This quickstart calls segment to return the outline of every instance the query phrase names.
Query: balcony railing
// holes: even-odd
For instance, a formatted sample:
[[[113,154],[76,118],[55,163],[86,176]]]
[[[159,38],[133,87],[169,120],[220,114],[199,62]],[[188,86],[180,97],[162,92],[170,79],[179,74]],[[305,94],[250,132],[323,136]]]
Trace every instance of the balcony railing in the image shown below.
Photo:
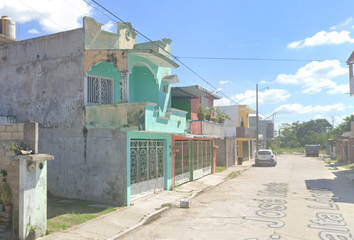
[[[236,137],[238,138],[255,139],[256,137],[256,130],[248,128],[242,127],[236,127]]]
[[[186,128],[186,112],[173,108],[169,108],[167,112],[165,112],[163,117],[155,108],[156,104],[149,102],[137,102],[133,103],[123,103],[117,104],[97,105],[85,106],[84,114],[85,128],[115,128],[127,131],[150,131],[159,132],[180,133],[184,133]]]
[[[203,120],[193,120],[191,121],[187,121],[187,129],[191,134],[200,135],[206,136],[214,138],[224,138],[224,126],[221,124]]]

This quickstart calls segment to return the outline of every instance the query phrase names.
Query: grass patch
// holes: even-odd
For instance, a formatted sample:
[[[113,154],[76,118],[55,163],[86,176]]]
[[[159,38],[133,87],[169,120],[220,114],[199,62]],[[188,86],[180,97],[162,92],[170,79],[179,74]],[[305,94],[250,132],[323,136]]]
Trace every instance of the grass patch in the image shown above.
[[[166,203],[162,204],[160,208],[155,208],[155,210],[159,210],[165,207],[169,207],[169,208],[173,207],[173,204],[171,203]]]
[[[273,151],[273,152],[277,154],[286,153],[300,152],[304,152],[305,150],[305,148],[290,148],[292,149],[284,148],[276,148],[271,150]]]
[[[74,200],[70,199],[49,197],[47,202],[48,208],[47,207],[48,215],[47,226],[47,230],[46,234],[49,234],[67,229],[98,217],[107,214],[116,210],[116,208],[111,207],[104,205],[97,207],[91,206],[98,203],[88,201],[78,200]]]
[[[325,149],[323,149],[318,152],[321,154],[327,154],[327,150]]]
[[[223,171],[226,170],[226,167],[217,166],[216,169],[217,174],[218,173]]]
[[[236,171],[238,172],[232,172],[225,178],[224,179],[224,180],[229,179],[231,179],[237,176],[242,172],[240,171]]]
[[[171,203],[165,203],[161,205],[161,208],[167,207],[171,207],[174,205]]]
[[[147,225],[153,222],[154,221],[158,220],[158,219],[162,217],[160,215],[156,215],[154,216],[149,218],[143,225]]]
[[[326,164],[331,164],[332,162],[332,160],[330,159],[326,159],[324,160]]]
[[[345,169],[349,169],[350,170],[354,169],[354,164],[349,164],[341,166]]]

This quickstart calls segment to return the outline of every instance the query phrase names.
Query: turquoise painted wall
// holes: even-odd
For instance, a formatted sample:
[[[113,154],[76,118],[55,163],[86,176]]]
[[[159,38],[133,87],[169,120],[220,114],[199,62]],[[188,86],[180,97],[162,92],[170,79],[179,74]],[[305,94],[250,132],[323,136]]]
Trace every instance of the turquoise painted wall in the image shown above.
[[[155,139],[164,140],[165,142],[165,156],[164,169],[165,185],[165,189],[167,190],[171,190],[172,182],[172,135],[170,134],[157,133],[137,132],[128,132],[127,135],[127,205],[130,205],[131,192],[130,185],[131,185],[130,178],[130,170],[131,172],[130,165],[131,165],[130,158],[130,141],[133,139],[144,139],[148,140],[151,139]]]
[[[114,103],[118,103],[118,101],[120,98],[120,81],[122,78],[122,76],[118,69],[112,64],[114,63],[102,62],[97,65],[91,67],[91,70],[86,74],[89,75],[100,76],[105,77],[114,78]]]
[[[186,116],[185,118],[186,113],[178,111],[172,109],[170,114],[167,120],[165,117],[159,118],[157,113],[155,113],[155,109],[151,106],[146,106],[145,111],[145,131],[165,132],[172,133],[184,133],[184,132],[186,128]]]
[[[160,111],[164,113],[168,110],[167,109],[171,107],[170,97],[171,95],[171,88],[169,83],[165,81],[162,81],[161,85],[160,83],[160,90],[159,103]],[[164,87],[167,91],[167,92],[164,91]]]
[[[157,103],[156,109],[160,110],[160,115],[164,116],[167,109],[171,107],[170,98],[170,85],[166,82],[161,81],[162,77],[163,76],[172,74],[170,68],[159,67],[147,59],[130,53],[128,53],[128,69],[132,72],[130,75],[130,101],[136,102],[145,96],[149,96],[142,101],[150,101],[146,99],[154,99],[153,103]],[[149,94],[147,88],[142,86],[140,88],[138,84],[142,82],[139,79],[141,76],[144,80],[148,77],[152,77],[154,81],[157,90],[153,89],[154,92]],[[163,86],[164,84],[168,86],[168,94],[163,92]],[[146,75],[141,75],[141,72],[146,73]],[[156,96],[151,96],[151,95],[156,93]],[[147,74],[151,72],[151,75]]]
[[[130,75],[129,79],[130,83],[130,96],[130,102],[150,102],[154,103],[159,104],[159,90],[158,85],[157,85],[153,75],[150,70],[146,67],[134,67],[131,74]]]

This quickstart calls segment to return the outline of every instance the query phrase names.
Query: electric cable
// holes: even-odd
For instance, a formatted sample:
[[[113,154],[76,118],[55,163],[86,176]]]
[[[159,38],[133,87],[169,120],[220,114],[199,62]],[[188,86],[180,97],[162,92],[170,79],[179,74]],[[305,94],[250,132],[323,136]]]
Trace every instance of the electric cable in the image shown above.
[[[326,60],[322,60],[298,59],[291,59],[267,58],[253,58],[235,57],[176,57],[179,58],[192,59],[211,60],[228,60],[247,61],[278,61],[297,62],[311,62],[316,61],[321,62]],[[340,61],[338,62],[345,63],[346,63],[346,61]]]
[[[199,78],[202,80],[212,88],[212,89],[217,90],[219,89],[215,87],[201,76],[180,60],[174,55],[170,53],[154,42],[152,40],[142,33],[128,24],[122,19],[117,16],[106,8],[100,4],[95,0],[92,0],[92,2],[93,2],[110,14],[127,26],[142,36],[150,42],[157,46],[157,47],[161,49],[172,57],[178,62],[185,67]],[[224,94],[223,92],[219,91],[219,93],[236,104],[239,105],[239,103],[238,103],[231,98]],[[82,0],[85,2],[89,4],[88,1],[89,0]]]

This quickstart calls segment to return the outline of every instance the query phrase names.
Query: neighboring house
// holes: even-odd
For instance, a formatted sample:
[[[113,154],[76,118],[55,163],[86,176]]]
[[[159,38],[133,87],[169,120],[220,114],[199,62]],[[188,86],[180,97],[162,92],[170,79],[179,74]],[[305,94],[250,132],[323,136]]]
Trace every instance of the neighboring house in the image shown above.
[[[350,155],[353,155],[354,151],[350,146],[354,146],[354,138],[351,138],[351,132],[344,132],[341,136],[337,137],[336,144],[336,156],[338,156],[340,161],[344,164],[350,163],[353,161],[350,161]]]
[[[85,17],[82,28],[27,40],[0,45],[0,115],[8,116],[16,116],[18,122],[35,121],[39,123],[39,151],[54,155],[55,160],[48,163],[48,191],[55,196],[92,200],[119,205],[129,205],[132,200],[163,189],[171,189],[173,176],[172,167],[172,134],[184,134],[186,127],[186,111],[171,107],[171,84],[179,82],[177,75],[171,75],[171,69],[179,66],[169,57],[171,40],[167,39],[150,43],[135,44],[135,31],[126,25],[119,23],[117,34],[100,30],[102,25],[91,18]],[[210,153],[213,145],[210,141]]]
[[[351,122],[351,131],[349,132],[344,132],[341,136],[337,137],[335,147],[335,154],[336,158],[344,164],[354,163],[354,122]]]
[[[198,120],[197,115],[197,108],[201,103],[206,107],[212,107],[214,99],[219,99],[220,97],[196,84],[195,86],[177,87],[172,87],[171,91],[172,105],[173,107],[187,112],[187,120],[186,130],[187,134],[181,135],[182,134],[172,136],[173,166],[173,185],[179,185],[186,182],[195,180],[211,173],[215,173],[216,169],[216,152],[215,139],[224,137],[223,125],[221,124],[205,120]]]
[[[354,96],[354,70],[353,66],[354,62],[354,50],[348,59],[346,63],[348,64],[349,68],[349,83],[350,87],[349,92],[350,90],[350,96]]]
[[[224,126],[225,140],[218,140],[217,143],[220,149],[224,149],[221,151],[218,150],[218,166],[223,166],[227,167],[235,165],[237,159],[241,158],[244,160],[248,160],[253,158],[253,152],[255,148],[255,141],[256,135],[255,130],[249,128],[249,114],[253,114],[255,111],[246,105],[235,105],[231,106],[217,106],[220,110],[225,112],[233,120],[226,120]]]
[[[260,118],[259,116],[258,126],[259,124],[259,149],[267,149],[271,148],[270,144],[270,140],[274,138],[274,121],[272,120],[262,120],[261,116]],[[250,119],[250,128],[255,130],[257,129],[256,122],[256,116],[251,116]]]

